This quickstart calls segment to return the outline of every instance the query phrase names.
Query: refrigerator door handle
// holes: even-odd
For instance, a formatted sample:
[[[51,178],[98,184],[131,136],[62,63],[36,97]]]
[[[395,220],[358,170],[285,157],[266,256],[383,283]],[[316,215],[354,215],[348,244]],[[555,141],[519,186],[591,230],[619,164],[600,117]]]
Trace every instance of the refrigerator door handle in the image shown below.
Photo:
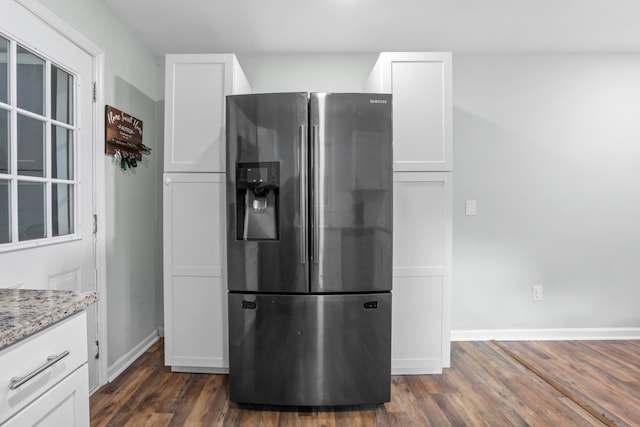
[[[312,149],[313,157],[313,195],[314,199],[313,214],[313,251],[312,256],[314,264],[319,264],[319,231],[320,209],[320,201],[319,190],[320,174],[319,167],[320,163],[319,154],[319,129],[317,125],[314,125],[312,129],[312,141],[313,145]]]
[[[298,166],[300,191],[299,198],[300,196],[299,217],[299,225],[300,229],[299,233],[300,239],[300,264],[306,264],[307,260],[307,185],[308,187],[307,178],[307,139],[304,125],[299,125],[299,136],[300,144],[298,150],[299,157],[298,158],[299,165]]]

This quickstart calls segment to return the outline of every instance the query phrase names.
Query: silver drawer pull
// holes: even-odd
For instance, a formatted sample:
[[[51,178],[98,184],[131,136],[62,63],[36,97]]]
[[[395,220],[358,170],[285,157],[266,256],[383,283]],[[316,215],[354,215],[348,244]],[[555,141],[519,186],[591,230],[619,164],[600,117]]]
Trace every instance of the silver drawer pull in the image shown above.
[[[69,355],[69,351],[65,351],[57,356],[49,356],[46,363],[33,371],[27,375],[22,377],[13,377],[10,382],[10,390],[15,390],[23,385],[50,367],[57,363],[61,360]]]

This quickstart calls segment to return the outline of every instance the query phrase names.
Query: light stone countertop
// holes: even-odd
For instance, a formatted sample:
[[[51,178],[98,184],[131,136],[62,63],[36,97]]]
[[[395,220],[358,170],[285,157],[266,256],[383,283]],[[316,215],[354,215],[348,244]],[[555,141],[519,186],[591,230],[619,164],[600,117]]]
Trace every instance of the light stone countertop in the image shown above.
[[[66,318],[85,309],[98,300],[98,292],[92,292],[49,290],[5,289],[0,289],[0,350],[1,350]]]

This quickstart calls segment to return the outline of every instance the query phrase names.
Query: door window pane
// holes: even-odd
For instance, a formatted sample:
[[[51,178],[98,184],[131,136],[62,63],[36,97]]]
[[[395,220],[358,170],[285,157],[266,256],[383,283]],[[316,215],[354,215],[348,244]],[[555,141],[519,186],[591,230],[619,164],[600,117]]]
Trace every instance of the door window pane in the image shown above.
[[[45,61],[22,47],[18,46],[17,51],[17,103],[18,107],[32,112],[38,114],[44,115],[45,97],[44,89],[45,85]]]
[[[73,185],[65,184],[52,184],[52,233],[54,237],[64,235],[73,234],[74,230],[74,208]]]
[[[17,138],[18,170],[18,175],[45,177],[44,162],[45,132],[44,122],[29,117],[18,115],[17,122]]]
[[[10,191],[9,192],[10,182],[6,180],[0,180],[0,244],[11,242],[11,218]]]
[[[69,74],[52,65],[51,70],[51,96],[52,110],[51,108],[52,119],[69,124],[73,124],[73,77]]]
[[[22,241],[46,237],[46,230],[45,226],[46,222],[45,213],[45,183],[18,181],[18,214],[19,240]]]
[[[0,102],[8,103],[8,96],[9,92],[8,85],[8,68],[9,46],[9,41],[1,37],[0,38]]]
[[[75,103],[77,77],[64,69],[41,56],[38,49],[29,47],[0,35],[0,248],[4,250],[46,243],[48,239],[76,235],[78,184],[75,177],[78,130],[76,123]]]
[[[0,109],[0,173],[5,173],[5,174],[10,172],[10,162],[9,149],[10,145],[9,128],[9,118],[10,116],[8,111]]]
[[[73,131],[58,126],[52,125],[52,142],[51,146],[52,150],[52,178],[72,180],[73,178],[73,157],[74,153],[73,140]]]

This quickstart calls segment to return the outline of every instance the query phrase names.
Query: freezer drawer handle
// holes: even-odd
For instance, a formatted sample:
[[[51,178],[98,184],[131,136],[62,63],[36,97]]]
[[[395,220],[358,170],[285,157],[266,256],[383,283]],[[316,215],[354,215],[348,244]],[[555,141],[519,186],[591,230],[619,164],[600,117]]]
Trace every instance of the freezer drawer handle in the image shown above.
[[[15,390],[23,385],[61,360],[69,355],[69,351],[65,351],[57,356],[50,356],[47,358],[47,362],[27,375],[22,377],[15,377],[11,378],[10,383],[10,390]]]
[[[364,309],[370,310],[371,309],[377,309],[378,307],[378,302],[376,301],[372,301],[368,302],[365,302],[364,305]]]
[[[242,301],[242,308],[245,309],[256,309],[257,305],[256,302],[246,301]]]

